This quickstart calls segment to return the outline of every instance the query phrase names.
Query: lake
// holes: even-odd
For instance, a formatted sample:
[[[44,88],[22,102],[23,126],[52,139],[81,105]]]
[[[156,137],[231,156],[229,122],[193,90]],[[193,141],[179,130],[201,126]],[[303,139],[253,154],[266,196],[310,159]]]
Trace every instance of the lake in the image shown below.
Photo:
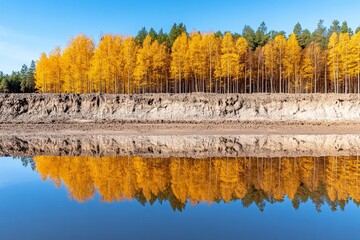
[[[143,152],[138,154],[102,155],[98,153],[76,156],[70,151],[56,155],[46,155],[53,152],[54,141],[45,141],[35,149],[29,142],[4,146],[0,144],[3,152],[10,149],[14,156],[0,157],[0,239],[181,239],[355,239],[359,239],[360,233],[357,229],[360,222],[360,157],[351,153],[354,148],[348,140],[342,145],[337,142],[338,154],[320,156],[314,145],[312,156],[302,156],[300,152],[277,152],[266,157],[263,151],[253,152],[243,156],[234,156],[233,151],[227,156],[218,155],[211,157],[198,150],[199,154],[192,157],[181,155],[162,157]],[[150,149],[146,144],[146,149],[153,153],[156,148]],[[35,151],[38,155],[26,156]],[[327,137],[327,146],[331,145]]]

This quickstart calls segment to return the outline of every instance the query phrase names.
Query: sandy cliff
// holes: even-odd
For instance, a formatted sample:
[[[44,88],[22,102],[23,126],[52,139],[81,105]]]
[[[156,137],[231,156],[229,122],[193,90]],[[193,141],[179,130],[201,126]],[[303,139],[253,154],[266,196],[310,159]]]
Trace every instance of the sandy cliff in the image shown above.
[[[310,121],[314,122],[333,121],[345,121],[356,122],[360,121],[360,99],[358,95],[332,94],[301,94],[297,95],[291,94],[247,94],[243,95],[235,94],[202,94],[151,94],[137,95],[87,94],[82,95],[70,94],[0,94],[0,123],[17,122],[38,123],[44,122],[103,121],[172,121],[176,122],[209,121]]]

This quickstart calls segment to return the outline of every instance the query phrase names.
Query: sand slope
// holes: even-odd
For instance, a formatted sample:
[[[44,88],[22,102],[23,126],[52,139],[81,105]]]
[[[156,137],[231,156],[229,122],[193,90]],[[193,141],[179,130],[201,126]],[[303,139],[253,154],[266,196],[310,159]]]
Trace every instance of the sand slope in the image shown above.
[[[146,122],[150,121],[161,122],[197,122],[236,121],[298,121],[327,122],[360,122],[360,99],[358,95],[344,94],[228,94],[210,94],[201,93],[197,94],[149,94],[135,95],[95,94],[0,94],[0,123],[18,122],[25,123],[60,122],[128,121]]]

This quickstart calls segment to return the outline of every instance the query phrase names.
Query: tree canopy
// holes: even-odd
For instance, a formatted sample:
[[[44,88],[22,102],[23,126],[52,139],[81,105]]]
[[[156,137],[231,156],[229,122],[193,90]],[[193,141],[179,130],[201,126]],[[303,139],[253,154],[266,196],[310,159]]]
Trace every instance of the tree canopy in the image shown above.
[[[256,28],[246,25],[240,34],[235,32],[211,32],[203,33],[195,30],[188,32],[184,23],[175,23],[168,33],[152,28],[147,30],[144,26],[135,37],[112,34],[104,34],[98,43],[83,34],[71,38],[64,50],[58,47],[49,53],[42,53],[36,65],[33,61],[30,67],[25,66],[19,71],[14,71],[11,75],[0,74],[0,91],[5,92],[31,92],[88,93],[96,92],[109,93],[123,93],[128,94],[152,92],[156,93],[167,92],[176,93],[197,92],[228,93],[278,92],[293,93],[332,92],[341,93],[360,92],[360,54],[359,27],[354,33],[347,23],[334,20],[329,28],[324,26],[324,21],[320,20],[313,32],[303,28],[299,22],[295,25],[292,33],[288,34],[282,31],[268,30],[264,21]]]

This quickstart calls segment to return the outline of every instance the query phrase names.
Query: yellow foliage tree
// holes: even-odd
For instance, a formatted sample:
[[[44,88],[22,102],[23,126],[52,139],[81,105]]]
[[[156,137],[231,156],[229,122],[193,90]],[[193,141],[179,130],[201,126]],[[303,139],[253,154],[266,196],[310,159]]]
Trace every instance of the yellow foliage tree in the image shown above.
[[[190,69],[192,74],[194,78],[194,87],[196,92],[200,91],[199,90],[199,86],[201,82],[205,77],[207,72],[206,65],[207,61],[206,60],[206,53],[203,48],[202,42],[202,38],[201,34],[197,32],[193,32],[190,37],[189,44],[189,55]]]
[[[188,38],[185,32],[183,32],[175,41],[172,47],[171,59],[171,77],[175,80],[174,85],[174,91],[177,92],[181,93],[182,91],[182,80],[188,75],[189,71],[188,50]],[[176,82],[177,79],[178,85]]]
[[[314,42],[311,42],[303,51],[302,55],[301,68],[300,75],[301,73],[301,78],[306,81],[305,86],[305,91],[308,92],[312,92],[313,87],[314,88],[314,92],[317,92],[317,81],[319,77],[320,66],[321,56],[321,50],[319,44]]]
[[[221,77],[226,78],[226,86],[224,86],[224,92],[230,93],[230,80],[233,80],[237,75],[239,71],[239,55],[238,55],[232,35],[230,32],[227,32],[223,38],[222,40],[221,47]]]
[[[208,73],[207,78],[209,81],[209,90],[208,90],[210,93],[213,92],[214,87],[213,80],[214,73],[216,62],[216,49],[218,49],[218,41],[214,33],[211,33],[207,34],[203,34],[202,39],[202,50],[205,57],[204,62],[205,60],[204,66],[205,64]]]
[[[49,64],[48,68],[49,74],[50,86],[51,92],[60,93],[64,91],[64,76],[63,71],[64,73],[64,67],[63,60],[61,54],[61,50],[58,46],[54,51],[50,53],[49,58]]]
[[[155,85],[155,92],[163,92],[164,90],[163,84],[165,81],[167,85],[168,76],[168,72],[170,61],[170,56],[164,43],[159,43],[156,39],[152,44],[151,46],[152,66],[153,73],[152,74],[156,82]],[[169,87],[166,87],[166,93],[168,88]]]
[[[339,77],[342,81],[343,85],[343,91],[344,93],[348,93],[349,84],[350,78],[351,73],[350,72],[351,57],[350,50],[350,36],[348,32],[344,33],[340,33],[339,38],[338,50],[339,56]]]
[[[122,40],[121,36],[107,34],[102,36],[101,40],[98,46],[95,50],[94,55],[91,61],[91,67],[89,71],[91,78],[91,83],[90,88],[94,91],[108,93],[118,93],[120,89],[120,72],[122,72],[123,61],[122,56]]]
[[[149,92],[149,90],[153,87],[153,83],[151,78],[152,64],[152,54],[151,50],[152,40],[150,35],[147,35],[143,43],[142,48],[139,49],[137,57],[137,64],[135,70],[135,77],[136,81],[139,85],[137,86],[142,89],[142,93]]]
[[[360,31],[351,37],[350,44],[351,48],[350,65],[350,70],[351,74],[356,81],[357,82],[356,87],[356,91],[359,95],[360,91]]]
[[[37,90],[38,91],[44,93],[49,91],[48,84],[48,69],[49,63],[48,65],[49,60],[46,54],[44,53],[42,53],[39,60],[38,61],[36,66],[35,77],[36,81],[35,82],[35,87]]]
[[[297,39],[295,34],[293,33],[292,33],[289,38],[286,44],[285,56],[284,63],[285,61],[286,72],[285,76],[288,80],[288,88],[287,92],[290,92],[290,81],[295,87],[296,90],[300,84],[299,81],[300,81],[299,76],[301,57],[301,47],[300,47]],[[316,88],[315,86],[315,90],[316,92]],[[316,85],[316,80],[315,83]]]
[[[83,34],[80,34],[68,43],[63,55],[64,59],[65,69],[65,91],[75,93],[88,93],[94,91],[91,88],[89,73],[90,65],[94,50],[94,44],[92,40]]]
[[[270,81],[270,92],[272,93],[274,92],[274,88],[275,70],[275,60],[276,62],[275,53],[275,44],[273,40],[270,40],[263,48],[263,52],[265,60],[264,63],[266,64],[264,64],[266,68],[267,76]],[[267,90],[267,86],[265,89],[265,92],[269,91]]]
[[[327,62],[330,75],[330,79],[331,79],[335,94],[339,92],[339,76],[340,72],[339,59],[340,61],[339,54],[339,49],[338,45],[339,41],[339,37],[337,33],[333,33],[330,37],[328,45],[328,58]]]
[[[134,72],[136,67],[137,53],[138,48],[133,37],[126,37],[123,43],[124,65],[124,71],[123,76],[124,74],[124,79],[127,79],[127,92],[129,95],[132,91],[133,94],[135,90],[134,77]]]
[[[286,48],[287,42],[285,37],[281,34],[279,35],[277,35],[274,40],[275,56],[275,63],[278,67],[278,81],[279,87],[278,92],[281,93],[282,93],[284,89],[283,80],[283,73],[285,62],[286,56],[285,58],[286,52]]]
[[[238,64],[237,62],[238,67],[238,71],[236,79],[237,80],[236,85],[236,89],[238,89],[239,83],[238,85],[239,78],[245,79],[246,82],[245,64],[249,51],[249,45],[247,41],[244,37],[239,37],[235,44],[237,56],[238,56]],[[250,89],[250,94],[252,91],[251,84],[252,86],[251,80],[251,76],[250,79],[250,85],[249,83]]]

